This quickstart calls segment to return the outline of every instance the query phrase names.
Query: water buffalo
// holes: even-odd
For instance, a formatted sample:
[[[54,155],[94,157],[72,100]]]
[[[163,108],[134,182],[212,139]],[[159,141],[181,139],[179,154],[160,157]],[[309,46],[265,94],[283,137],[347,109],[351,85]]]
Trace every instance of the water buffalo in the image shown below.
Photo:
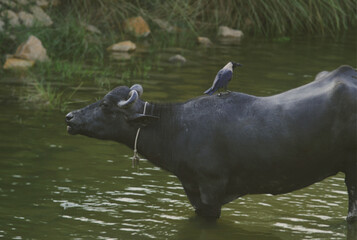
[[[219,218],[222,205],[246,194],[284,194],[302,188],[341,172],[345,173],[345,182],[347,187],[349,200],[347,221],[354,222],[357,218],[357,76],[355,69],[348,66],[342,66],[333,71],[320,73],[313,82],[277,95],[266,97],[259,97],[237,92],[210,96],[201,96],[182,103],[163,104],[153,103],[146,103],[141,98],[143,90],[141,86],[136,84],[130,88],[125,86],[118,87],[111,91],[101,100],[66,115],[67,130],[71,134],[80,134],[100,139],[113,140],[133,148],[137,141],[137,150],[151,162],[177,176],[197,214],[209,218]],[[141,130],[136,139],[139,127]]]

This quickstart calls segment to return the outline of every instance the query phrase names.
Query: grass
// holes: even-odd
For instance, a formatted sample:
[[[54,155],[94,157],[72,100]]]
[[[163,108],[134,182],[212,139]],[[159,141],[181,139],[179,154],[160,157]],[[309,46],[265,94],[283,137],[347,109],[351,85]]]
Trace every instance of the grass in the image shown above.
[[[33,105],[64,111],[66,111],[69,103],[71,103],[73,96],[79,89],[85,83],[92,85],[93,83],[103,90],[109,91],[115,86],[125,84],[130,85],[130,79],[133,78],[148,79],[152,65],[150,61],[140,58],[136,60],[133,59],[126,63],[119,64],[117,61],[115,64],[107,64],[103,63],[99,66],[87,65],[83,61],[53,60],[48,62],[38,63],[27,73],[29,79],[32,79],[29,90],[23,100]],[[65,93],[64,87],[58,87],[64,85],[62,86],[73,85],[79,85],[73,93]]]
[[[195,1],[185,0],[156,0],[148,1],[140,0],[132,1],[120,0],[116,1],[106,0],[99,0],[95,1],[87,0],[65,0],[66,4],[75,10],[78,16],[82,16],[88,13],[97,12],[94,14],[89,14],[89,21],[99,23],[104,29],[113,29],[113,26],[120,31],[123,31],[120,27],[124,19],[128,17],[140,15],[149,21],[158,18],[166,21],[179,28],[187,30],[193,35],[215,32],[218,26],[223,25],[227,25],[231,27],[240,29],[246,32],[255,34],[284,35],[295,33],[333,33],[356,25],[356,4],[354,0],[199,0]],[[150,24],[151,27],[156,24]]]
[[[103,60],[105,53],[104,49],[115,42],[126,39],[130,39],[136,42],[138,39],[125,33],[122,25],[124,20],[129,17],[141,15],[148,21],[152,32],[148,39],[155,48],[178,47],[189,47],[195,44],[195,38],[200,35],[215,35],[218,27],[224,25],[242,30],[246,33],[275,37],[280,36],[287,36],[297,33],[323,33],[327,34],[350,28],[355,27],[357,22],[356,5],[355,0],[199,0],[195,1],[185,0],[137,0],[133,1],[121,0],[114,1],[110,0],[63,0],[60,7],[54,7],[46,10],[53,20],[54,25],[50,27],[35,27],[29,28],[19,27],[11,29],[11,37],[4,32],[0,32],[0,53],[6,53],[10,49],[14,49],[30,35],[36,35],[46,47],[51,59],[65,59],[71,61],[81,61],[89,58]],[[160,28],[153,20],[158,18],[165,21],[178,29],[172,33],[168,33]],[[82,23],[93,24],[101,30],[103,34],[94,34],[89,32],[84,28]]]
[[[27,88],[27,92],[20,99],[36,108],[56,109],[62,111],[66,111],[68,106],[71,102],[70,100],[77,91],[82,87],[83,83],[82,81],[76,88],[70,92],[63,91],[58,88],[54,86],[49,82],[45,81],[44,78],[29,78],[30,82],[28,83],[30,87]]]
[[[65,59],[69,61],[84,61],[95,58],[98,63],[104,60],[106,47],[117,41],[130,39],[136,42],[140,40],[125,33],[122,25],[124,20],[129,17],[142,15],[148,22],[153,33],[147,38],[153,48],[180,47],[188,48],[194,45],[196,37],[200,35],[215,36],[218,26],[223,25],[243,30],[247,35],[252,34],[275,37],[288,36],[298,33],[335,33],[341,30],[355,27],[357,22],[356,5],[354,0],[199,0],[195,1],[185,0],[137,0],[133,1],[119,0],[115,1],[109,0],[63,0],[60,7],[54,7],[46,10],[53,20],[54,24],[50,27],[35,27],[29,28],[19,27],[11,29],[11,36],[0,31],[0,52],[6,54],[11,48],[14,52],[19,44],[27,39],[29,35],[35,35],[41,40],[46,48],[51,59]],[[154,22],[156,18],[163,19],[178,30],[168,34]],[[94,34],[89,32],[83,27],[83,23],[93,24],[101,30],[103,34]]]
[[[28,90],[27,94],[21,99],[26,101],[24,102],[30,103],[38,108],[42,108],[43,107],[53,109],[63,109],[66,107],[66,103],[62,100],[64,92],[59,92],[55,88],[51,87],[51,83],[46,83],[42,80],[40,81],[36,79],[31,83],[32,87],[28,88]]]

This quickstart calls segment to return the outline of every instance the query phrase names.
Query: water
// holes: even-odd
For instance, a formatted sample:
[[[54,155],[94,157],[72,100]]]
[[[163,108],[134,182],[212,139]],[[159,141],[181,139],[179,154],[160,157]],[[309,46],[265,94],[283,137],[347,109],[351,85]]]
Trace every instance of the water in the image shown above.
[[[0,78],[0,238],[11,239],[347,239],[355,239],[356,235],[348,229],[345,219],[347,212],[347,196],[343,174],[339,174],[301,190],[279,196],[261,195],[245,196],[224,206],[221,219],[215,224],[197,219],[178,180],[143,159],[138,170],[131,167],[132,150],[120,144],[92,139],[81,136],[71,136],[66,133],[64,113],[54,110],[44,110],[23,102],[19,98],[28,87],[21,76],[7,76]],[[151,54],[144,49],[133,58],[152,58],[155,63],[146,78],[132,77],[130,84],[137,82],[143,84],[145,100],[166,102],[183,101],[199,95],[210,86],[216,72],[231,59],[245,64],[234,77],[229,87],[233,90],[261,96],[275,94],[310,82],[319,71],[332,70],[345,63],[356,67],[356,33],[348,33],[338,39],[315,37],[298,37],[289,42],[281,43],[270,40],[246,39],[239,44],[217,45],[210,49],[180,50],[188,60],[187,65],[177,66],[168,64],[165,59],[176,53],[178,49],[169,49]],[[82,79],[63,84],[65,88],[76,87],[79,80],[85,82],[84,87],[76,93],[75,99],[81,102],[70,106],[70,110],[81,107],[103,96],[106,91],[98,88],[96,84]],[[123,64],[112,60],[111,64]]]

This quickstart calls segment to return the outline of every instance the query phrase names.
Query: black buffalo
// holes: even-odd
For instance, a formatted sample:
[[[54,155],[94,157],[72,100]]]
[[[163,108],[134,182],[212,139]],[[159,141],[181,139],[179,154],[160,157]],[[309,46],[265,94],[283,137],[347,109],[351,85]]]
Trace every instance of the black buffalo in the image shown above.
[[[137,84],[130,88],[125,86],[117,87],[106,95],[102,100],[70,113],[65,117],[69,134],[80,134],[96,138],[116,141],[133,148],[137,129],[141,128],[137,144],[138,151],[152,163],[176,175],[181,182],[189,200],[199,216],[219,218],[222,205],[246,194],[283,194],[308,186],[340,172],[345,173],[345,182],[347,187],[349,200],[347,221],[357,221],[357,75],[355,69],[348,66],[342,66],[331,72],[321,72],[312,83],[273,96],[260,97],[234,92],[218,96],[201,96],[182,103],[164,104],[148,103],[143,115],[145,102],[141,99],[142,87]]]

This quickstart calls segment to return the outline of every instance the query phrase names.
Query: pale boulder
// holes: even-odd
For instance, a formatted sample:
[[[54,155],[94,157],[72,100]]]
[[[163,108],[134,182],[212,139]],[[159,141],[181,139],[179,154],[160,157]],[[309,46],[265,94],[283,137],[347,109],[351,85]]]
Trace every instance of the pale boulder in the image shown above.
[[[178,63],[183,64],[187,62],[186,58],[179,54],[175,55],[169,58],[169,62],[172,63]]]
[[[101,31],[96,27],[92,25],[86,25],[85,27],[87,31],[92,32],[90,33],[101,34]]]
[[[154,21],[152,22],[154,22],[162,29],[170,33],[175,32],[176,30],[176,28],[174,26],[170,25],[170,23],[161,19],[156,18],[152,20]]]
[[[17,0],[17,3],[21,5],[29,5],[29,1],[27,0]]]
[[[27,41],[21,44],[17,49],[15,55],[14,53],[14,57],[22,59],[30,60],[35,61],[41,61],[41,62],[49,60],[46,49],[43,47],[42,43],[38,38],[34,36],[30,36]]]
[[[11,8],[15,8],[16,6],[16,2],[15,2],[12,0],[0,0],[0,3],[5,5]]]
[[[6,10],[2,12],[1,11],[1,16],[4,18],[6,18],[8,22],[11,25],[9,26],[15,27],[20,25],[20,22],[18,17],[16,13],[11,10]]]
[[[82,22],[80,24],[89,32],[96,34],[101,34],[101,31],[96,27],[92,25]]]
[[[145,37],[149,35],[151,31],[146,21],[140,16],[131,18],[125,20],[124,25],[124,29],[132,34],[137,37]]]
[[[1,20],[0,21],[0,32],[3,32],[4,31],[4,27],[5,23]]]
[[[40,25],[45,26],[49,26],[53,24],[53,22],[49,16],[45,13],[41,7],[37,6],[34,6],[30,7],[30,10],[33,14],[35,19]]]
[[[22,11],[18,13],[18,16],[21,22],[24,26],[31,27],[34,25],[34,16],[32,14]]]
[[[9,69],[22,70],[32,67],[35,63],[35,61],[23,59],[13,58],[8,58],[5,63],[3,67],[3,68],[7,70]]]
[[[198,44],[204,46],[209,47],[207,46],[212,46],[213,44],[209,38],[205,37],[198,37],[197,40]]]
[[[50,0],[50,5],[53,6],[59,6],[61,4],[61,0]]]
[[[123,41],[112,45],[107,48],[107,51],[111,51],[124,52],[134,51],[136,48],[136,44],[130,41]]]
[[[36,0],[36,5],[42,8],[47,8],[49,6],[49,2],[46,0]]]
[[[243,32],[239,30],[233,29],[226,26],[220,26],[218,30],[218,36],[221,37],[235,38],[239,38],[243,37]]]

